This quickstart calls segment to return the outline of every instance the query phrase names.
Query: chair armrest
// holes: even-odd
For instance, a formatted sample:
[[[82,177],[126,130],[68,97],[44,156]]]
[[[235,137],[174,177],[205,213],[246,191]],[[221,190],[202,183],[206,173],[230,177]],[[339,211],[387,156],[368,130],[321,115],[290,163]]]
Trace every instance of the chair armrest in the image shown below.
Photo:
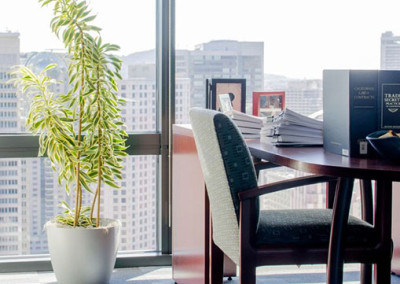
[[[310,176],[300,177],[272,183],[260,186],[238,193],[239,200],[244,200],[261,196],[261,195],[275,192],[300,186],[326,182],[332,181],[337,179],[336,177],[332,177],[317,175],[312,175]]]

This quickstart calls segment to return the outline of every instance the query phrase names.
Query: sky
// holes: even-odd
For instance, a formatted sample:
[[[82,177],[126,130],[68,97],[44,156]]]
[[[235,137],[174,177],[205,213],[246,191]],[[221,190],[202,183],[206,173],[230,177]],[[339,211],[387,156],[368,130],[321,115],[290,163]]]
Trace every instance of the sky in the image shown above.
[[[322,69],[378,69],[380,65],[380,37],[383,32],[391,31],[396,35],[400,35],[400,1],[395,0],[247,0],[176,0],[176,47],[182,49],[193,49],[195,45],[213,40],[264,41],[264,72],[270,74],[284,75],[291,78],[322,78]],[[120,56],[134,52],[155,48],[155,0],[89,0],[90,5],[98,16],[94,23],[103,28],[103,39],[121,46]],[[0,0],[6,8],[0,10],[0,31],[12,30],[20,32],[21,52],[63,49],[63,44],[50,32],[49,23],[53,15],[50,8],[41,8],[36,0]]]

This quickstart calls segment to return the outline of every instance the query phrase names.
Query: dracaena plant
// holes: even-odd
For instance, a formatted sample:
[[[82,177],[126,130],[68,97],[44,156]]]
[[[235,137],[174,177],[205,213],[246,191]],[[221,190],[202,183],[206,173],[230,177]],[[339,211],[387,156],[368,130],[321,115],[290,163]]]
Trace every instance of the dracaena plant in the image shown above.
[[[22,87],[22,93],[28,96],[31,102],[27,123],[27,127],[34,133],[39,135],[40,148],[39,156],[46,154],[50,160],[52,168],[58,172],[58,180],[60,184],[64,184],[67,194],[75,194],[75,208],[63,200],[60,205],[65,208],[65,213],[56,217],[57,222],[73,226],[99,226],[101,189],[104,184],[118,188],[116,180],[121,179],[122,157],[126,155],[125,139],[127,135],[121,118],[119,105],[125,102],[117,96],[117,88],[116,79],[120,79],[121,60],[111,53],[120,48],[114,44],[103,43],[100,34],[100,28],[91,24],[95,17],[88,8],[86,1],[64,0],[39,0],[42,6],[53,5],[54,17],[51,22],[52,31],[64,42],[69,58],[68,74],[70,87],[67,94],[57,94],[51,91],[51,86],[57,82],[47,75],[47,71],[56,66],[49,65],[37,75],[27,67],[20,67],[14,72],[16,84]],[[82,199],[84,191],[92,193],[93,201],[89,206],[83,207]],[[96,218],[94,211],[97,207]]]

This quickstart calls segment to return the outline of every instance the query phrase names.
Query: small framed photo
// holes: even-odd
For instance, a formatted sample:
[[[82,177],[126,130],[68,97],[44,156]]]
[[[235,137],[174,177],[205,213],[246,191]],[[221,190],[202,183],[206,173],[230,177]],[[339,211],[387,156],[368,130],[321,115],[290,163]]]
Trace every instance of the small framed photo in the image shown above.
[[[273,116],[279,114],[285,107],[285,91],[280,91],[278,92],[253,92],[253,115],[258,116],[266,117],[267,116]]]
[[[206,84],[210,84],[207,92],[207,107],[216,110],[221,110],[221,103],[219,99],[217,99],[219,95],[224,94],[228,94],[231,102],[232,108],[233,109],[241,112],[245,112],[246,108],[246,79],[212,79]]]
[[[221,111],[225,113],[228,112],[232,111],[232,97],[229,93],[227,94],[221,94],[218,96],[221,108]]]

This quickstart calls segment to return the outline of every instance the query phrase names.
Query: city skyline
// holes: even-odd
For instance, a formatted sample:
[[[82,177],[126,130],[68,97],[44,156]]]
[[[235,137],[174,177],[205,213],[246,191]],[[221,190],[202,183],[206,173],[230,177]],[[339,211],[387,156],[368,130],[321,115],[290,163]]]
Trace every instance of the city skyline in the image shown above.
[[[0,220],[0,240],[4,241],[0,248],[0,255],[47,253],[47,240],[42,229],[45,222],[55,216],[60,210],[57,206],[58,200],[67,198],[57,183],[57,175],[52,172],[47,159],[31,158],[9,158],[0,160],[0,211],[3,215]],[[131,156],[126,160],[121,189],[116,191],[106,190],[102,198],[103,208],[103,217],[120,219],[123,225],[121,243],[121,250],[158,250],[157,214],[158,168],[158,156]],[[194,85],[198,81],[203,87],[202,80],[197,79],[199,75],[212,74],[216,76],[242,76],[249,77],[248,84],[250,90],[263,82],[261,74],[261,80],[250,80],[263,69],[252,58],[263,58],[262,43],[244,43],[228,41],[205,43],[204,53],[200,50],[188,53],[178,61],[183,68],[176,80],[176,118],[178,123],[187,123],[190,101],[193,97]],[[21,54],[19,50],[19,34],[0,33],[0,84],[0,117],[7,117],[1,121],[8,123],[4,126],[0,126],[0,132],[18,133],[25,130],[24,119],[28,101],[17,95],[17,89],[7,83],[10,67],[16,64],[27,64],[36,70],[40,70],[50,63],[59,62],[58,66],[52,74],[59,79],[65,78],[67,59],[64,53],[36,52]],[[121,113],[129,131],[156,130],[156,104],[155,69],[154,62],[143,64],[151,58],[151,52],[139,52],[132,63],[126,58],[127,70],[123,79],[118,82],[119,95],[127,100],[127,104],[123,106]],[[64,93],[67,86],[63,84],[56,84],[55,91]],[[243,53],[239,47],[243,45],[248,46],[249,50]],[[208,69],[213,67],[216,62],[218,67],[209,73]],[[274,206],[282,206],[282,201],[287,200],[278,197],[281,201]],[[224,66],[230,66],[227,74]],[[198,56],[209,60],[199,60]],[[210,58],[216,59],[210,63]]]
[[[292,78],[322,78],[322,69],[378,69],[380,60],[379,41],[381,34],[390,30],[396,34],[400,32],[397,28],[397,11],[400,5],[396,0],[372,1],[319,1],[315,0],[297,1],[269,1],[253,0],[245,2],[220,0],[212,2],[208,0],[199,2],[176,0],[176,49],[194,49],[196,44],[219,39],[228,39],[242,41],[264,41],[265,73],[283,75]],[[155,1],[130,1],[116,0],[111,6],[104,0],[91,1],[92,8],[99,16],[94,23],[101,23],[105,40],[121,45],[121,56],[142,50],[155,49]],[[48,24],[51,18],[51,9],[41,9],[37,1],[17,0],[7,2],[7,9],[0,10],[0,30],[8,28],[13,31],[19,31],[23,37],[21,44],[21,51],[42,51],[48,48],[53,49],[62,48],[56,37],[52,35]],[[22,3],[26,8],[21,10]]]
[[[56,176],[51,170],[46,159],[28,158],[3,158],[0,162],[0,210],[3,214],[0,218],[0,239],[3,243],[0,247],[0,254],[31,254],[47,252],[47,241],[42,230],[44,223],[56,214],[58,200],[65,194],[57,190]],[[264,80],[262,68],[258,62],[264,57],[263,42],[243,42],[219,40],[200,44],[196,50],[180,50],[177,55],[176,102],[176,115],[177,123],[188,123],[188,113],[191,103],[199,98],[196,94],[204,95],[204,78],[214,77],[229,78],[237,76],[246,78],[249,89],[260,88]],[[107,191],[102,198],[105,216],[120,219],[123,225],[121,250],[157,250],[158,244],[157,193],[159,189],[157,181],[159,160],[158,156],[130,156],[126,161],[120,191]],[[60,79],[66,76],[67,57],[62,53],[44,52],[20,53],[19,33],[0,33],[0,131],[12,133],[24,132],[24,111],[28,102],[17,97],[17,89],[8,83],[10,66],[21,63],[40,69],[52,62],[60,62],[54,74]],[[156,121],[157,105],[155,75],[156,69],[152,52],[142,51],[123,58],[126,69],[122,80],[118,81],[118,95],[126,99],[127,103],[122,109],[122,116],[130,131],[157,131]],[[287,107],[306,115],[322,109],[322,80],[293,80],[276,76],[269,76],[267,86],[278,86],[286,91]],[[261,199],[261,208],[311,208],[320,207],[325,204],[324,188],[315,186],[305,190],[301,189]],[[296,172],[286,170],[268,171],[268,181],[297,176]],[[399,51],[397,41],[390,41],[387,33],[382,42],[382,47],[387,45],[394,50]],[[393,58],[400,59],[400,52],[384,53],[382,60]],[[58,83],[55,87],[57,92],[65,92],[66,86]],[[359,202],[353,206],[352,213],[359,214]],[[355,193],[354,200],[359,200],[359,195]],[[261,176],[261,180],[265,182],[266,176]]]

